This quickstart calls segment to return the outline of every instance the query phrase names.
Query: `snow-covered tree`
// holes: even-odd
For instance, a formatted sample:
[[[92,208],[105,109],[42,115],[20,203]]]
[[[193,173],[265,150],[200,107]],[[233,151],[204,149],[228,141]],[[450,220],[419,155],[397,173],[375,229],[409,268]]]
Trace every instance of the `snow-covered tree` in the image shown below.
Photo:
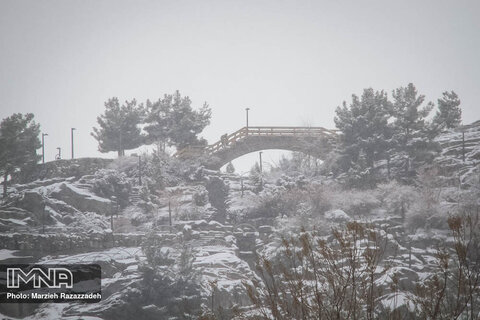
[[[118,151],[118,156],[124,156],[126,150],[137,148],[143,143],[144,137],[141,132],[140,124],[142,123],[144,116],[144,109],[142,105],[138,105],[135,99],[129,101],[125,101],[125,104],[120,105],[118,98],[115,97],[108,100],[105,104],[105,113],[97,118],[99,128],[93,128],[92,136],[98,141],[99,145],[98,150],[102,152]]]
[[[176,146],[177,150],[182,149],[189,145],[194,145],[205,144],[206,141],[197,137],[210,122],[211,110],[206,102],[200,110],[194,110],[191,105],[191,101],[188,96],[182,97],[178,90],[172,95],[167,95],[155,102],[147,101],[146,105],[148,113],[146,120],[147,124],[144,129],[148,134],[148,139],[149,143],[158,142],[161,146],[166,144]]]
[[[235,168],[231,162],[229,162],[226,167],[226,172],[229,173],[233,173],[235,172]]]
[[[0,124],[0,173],[3,177],[3,196],[7,196],[7,184],[9,176],[17,170],[33,165],[39,160],[39,156],[36,154],[36,150],[42,146],[38,137],[40,130],[40,125],[35,123],[33,113],[24,114],[16,113],[4,119]]]
[[[433,158],[433,153],[437,150],[437,146],[432,140],[435,135],[426,119],[435,105],[430,102],[424,105],[425,95],[419,95],[414,85],[410,83],[405,87],[401,87],[392,91],[393,101],[392,115],[394,119],[393,124],[394,135],[392,140],[396,154],[405,158],[404,167],[404,172],[410,172],[412,161],[423,161]]]
[[[367,171],[373,174],[374,164],[375,161],[385,156],[388,144],[391,134],[388,122],[390,114],[391,105],[384,91],[374,91],[372,88],[365,89],[360,99],[357,95],[352,95],[352,101],[348,107],[345,101],[342,107],[337,107],[334,120],[337,128],[342,132],[341,138],[342,144],[342,169],[355,175],[355,171],[363,172]]]
[[[228,196],[229,191],[229,187],[222,179],[218,177],[213,176],[209,177],[205,184],[205,187],[208,192],[208,196],[210,204],[217,210],[213,216],[214,220],[224,223],[225,221],[227,210],[229,205]]]
[[[460,106],[461,102],[457,94],[453,91],[449,92],[445,90],[441,99],[438,99],[438,110],[435,115],[433,122],[438,126],[442,128],[453,128],[458,126],[461,122],[461,118],[462,112]]]

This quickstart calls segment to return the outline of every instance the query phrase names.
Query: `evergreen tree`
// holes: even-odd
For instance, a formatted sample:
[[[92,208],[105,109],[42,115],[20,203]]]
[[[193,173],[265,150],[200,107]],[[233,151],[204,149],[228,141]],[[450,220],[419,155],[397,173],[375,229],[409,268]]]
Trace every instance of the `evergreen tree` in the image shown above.
[[[41,143],[38,137],[40,130],[40,125],[35,123],[33,113],[24,114],[16,113],[11,116],[2,120],[0,124],[0,172],[3,177],[3,196],[6,197],[7,193],[7,185],[8,179],[16,170],[25,168],[36,164],[40,157],[36,154],[36,150],[41,147]]]
[[[142,122],[144,117],[144,109],[142,105],[137,105],[135,98],[131,101],[125,101],[125,104],[120,105],[118,98],[115,97],[108,100],[105,104],[105,113],[96,118],[100,128],[93,128],[91,135],[99,142],[99,152],[103,152],[117,151],[119,156],[124,156],[124,151],[136,148],[140,146],[144,140],[144,137],[139,126]]]
[[[457,94],[453,91],[449,92],[445,91],[442,98],[438,100],[438,109],[433,120],[434,124],[441,128],[454,128],[458,126],[461,122],[461,118],[462,112],[460,106],[461,102]]]
[[[198,136],[210,122],[211,114],[211,110],[206,103],[198,110],[194,110],[191,105],[191,101],[188,96],[182,97],[178,90],[172,95],[166,95],[154,103],[147,101],[147,106],[148,114],[146,120],[147,124],[144,129],[148,134],[148,139],[149,143],[158,142],[172,146],[176,146],[179,151],[189,145],[198,145],[207,143],[204,139],[199,139]]]
[[[226,172],[231,174],[235,172],[235,168],[231,162],[229,162],[226,167]]]
[[[391,131],[388,122],[390,115],[391,105],[384,91],[375,91],[371,88],[365,89],[360,99],[357,95],[352,95],[352,101],[348,107],[345,101],[342,107],[337,107],[334,120],[337,128],[342,132],[341,140],[342,144],[341,169],[352,176],[365,177],[369,176],[369,179],[373,177],[374,167],[375,161],[385,156],[387,149],[388,142],[391,137]],[[366,180],[360,183],[365,185]],[[372,179],[368,184],[374,183]],[[367,175],[363,174],[366,172],[370,173]]]
[[[206,182],[205,186],[208,192],[208,197],[211,204],[216,210],[212,218],[222,223],[225,223],[226,216],[229,205],[228,197],[229,191],[229,187],[222,179],[218,177],[213,176],[208,178]]]
[[[249,178],[252,183],[255,187],[255,192],[257,193],[263,190],[263,181],[264,177],[263,176],[263,172],[261,172],[259,163],[255,161],[255,165],[251,167],[249,174]]]
[[[436,134],[431,128],[430,124],[427,122],[426,118],[433,108],[433,103],[430,102],[423,106],[425,95],[419,95],[414,85],[411,83],[406,87],[401,87],[393,91],[393,106],[392,110],[394,135],[392,141],[396,150],[397,155],[406,158],[403,165],[404,171],[408,173],[411,169],[411,162],[415,161],[419,162],[429,160],[433,157],[433,153],[437,150],[437,144],[432,141]]]

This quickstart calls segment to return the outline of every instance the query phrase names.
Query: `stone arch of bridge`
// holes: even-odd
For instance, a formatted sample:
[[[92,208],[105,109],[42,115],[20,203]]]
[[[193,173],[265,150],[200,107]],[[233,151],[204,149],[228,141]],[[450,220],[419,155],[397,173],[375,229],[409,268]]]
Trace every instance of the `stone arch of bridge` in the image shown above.
[[[188,147],[178,152],[176,156],[180,158],[194,158],[200,156],[207,156],[206,166],[210,169],[218,170],[224,165],[235,159],[252,152],[273,149],[302,152],[309,155],[322,159],[333,149],[338,137],[336,131],[318,127],[244,127],[229,135],[227,134],[222,135],[219,141],[211,145],[206,146]]]
[[[301,152],[316,158],[323,159],[331,150],[331,144],[321,138],[313,137],[252,137],[236,143],[236,144],[217,151],[210,155],[210,159],[206,165],[211,169],[219,170],[223,166],[236,159],[250,153],[265,150],[281,150],[297,152]]]

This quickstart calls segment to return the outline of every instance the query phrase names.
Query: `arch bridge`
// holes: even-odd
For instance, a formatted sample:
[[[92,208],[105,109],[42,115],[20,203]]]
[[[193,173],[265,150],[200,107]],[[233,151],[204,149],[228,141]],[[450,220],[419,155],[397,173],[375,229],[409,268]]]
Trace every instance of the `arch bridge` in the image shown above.
[[[302,152],[321,159],[334,148],[338,137],[337,130],[330,130],[320,127],[271,127],[261,126],[253,127],[249,126],[240,129],[231,134],[226,134],[222,136],[220,140],[211,145],[205,146],[190,146],[177,152],[175,156],[183,159],[201,156],[207,156],[208,158],[206,165],[209,169],[219,170],[222,166],[239,157],[252,152],[270,149],[278,149]]]

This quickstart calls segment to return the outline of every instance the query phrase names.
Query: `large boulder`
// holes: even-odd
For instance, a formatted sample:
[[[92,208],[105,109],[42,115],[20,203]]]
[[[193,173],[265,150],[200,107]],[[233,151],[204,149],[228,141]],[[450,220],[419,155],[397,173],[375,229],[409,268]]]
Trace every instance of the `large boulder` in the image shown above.
[[[77,209],[84,212],[95,212],[99,214],[106,215],[110,215],[115,213],[115,206],[111,200],[105,198],[99,197],[93,194],[88,191],[67,183],[62,183],[57,189],[52,192],[50,196],[53,198],[60,200]]]

